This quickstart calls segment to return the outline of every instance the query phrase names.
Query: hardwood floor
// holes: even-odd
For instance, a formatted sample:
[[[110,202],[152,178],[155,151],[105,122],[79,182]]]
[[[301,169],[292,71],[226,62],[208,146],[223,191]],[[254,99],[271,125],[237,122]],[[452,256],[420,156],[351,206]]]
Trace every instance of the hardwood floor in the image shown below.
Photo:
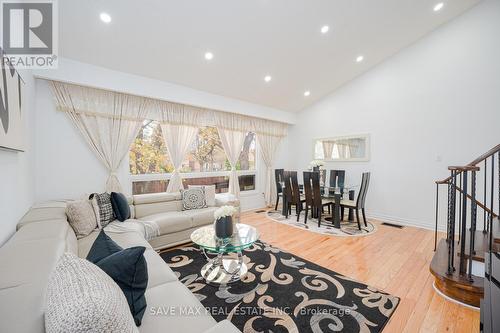
[[[401,229],[385,226],[376,221],[369,220],[377,225],[378,231],[373,235],[362,237],[336,237],[321,235],[278,223],[266,217],[266,213],[249,212],[242,215],[241,222],[258,227],[262,240],[339,273],[386,291],[401,298],[401,302],[383,332],[454,332],[479,332],[479,312],[446,300],[435,292],[432,286],[434,279],[429,270],[429,265],[433,255],[434,235],[432,231],[411,227]]]

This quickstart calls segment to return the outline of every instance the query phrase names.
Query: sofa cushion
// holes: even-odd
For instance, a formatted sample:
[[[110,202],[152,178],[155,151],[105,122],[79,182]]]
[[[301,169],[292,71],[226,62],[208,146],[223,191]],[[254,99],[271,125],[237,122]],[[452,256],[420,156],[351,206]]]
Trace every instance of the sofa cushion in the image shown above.
[[[179,280],[177,276],[172,270],[158,254],[157,252],[152,249],[145,249],[144,256],[146,260],[148,269],[148,284],[147,288],[149,289],[168,282],[171,282]]]
[[[182,200],[172,200],[174,201],[161,202],[144,204],[136,205],[135,208],[135,214],[138,219],[145,217],[149,215],[157,214],[167,212],[171,212],[182,211]]]
[[[72,333],[83,332],[91,330],[97,332],[136,332],[137,330],[130,314],[126,300],[117,284],[99,268],[88,261],[79,258],[71,254],[64,254],[59,261],[56,268],[51,275],[47,288],[47,303],[45,315],[45,327],[47,332],[59,332]]]
[[[127,199],[125,195],[121,193],[116,192],[112,192],[111,195],[111,202],[113,210],[114,213],[117,219],[122,222],[130,218],[131,214],[129,204]]]
[[[66,212],[66,201],[50,201],[34,205],[30,209],[21,219],[18,224],[17,227],[18,230],[23,226],[28,224],[32,222],[36,222],[49,220],[56,219],[67,219]]]
[[[144,218],[144,220],[156,222],[160,230],[160,234],[166,234],[184,230],[188,229],[192,227],[192,218],[183,212],[172,211],[174,212],[168,212],[150,215]]]
[[[178,192],[172,193],[168,193],[162,192],[164,193],[156,193],[146,194],[134,195],[133,197],[133,201],[134,205],[137,205],[155,203],[162,202],[177,201],[181,199],[180,193]]]
[[[148,301],[148,310],[144,315],[140,331],[149,333],[166,332],[203,332],[216,325],[216,321],[206,312],[204,307],[191,292],[180,281],[176,281],[157,286],[146,291],[146,298]]]
[[[94,263],[112,278],[116,282],[123,292],[129,305],[130,311],[137,326],[141,325],[142,318],[146,309],[146,299],[144,295],[148,282],[148,274],[147,264],[144,255],[145,247],[137,246],[118,251]],[[105,240],[98,237],[96,242]]]
[[[152,248],[149,244],[144,238],[144,236],[137,232],[121,232],[117,233],[107,232],[107,235],[121,247],[123,248],[127,248],[135,246],[143,246],[147,248]],[[78,257],[86,258],[95,240],[99,234],[99,231],[93,231],[91,234],[85,237],[78,240]]]
[[[195,227],[209,224],[214,223],[214,212],[219,208],[215,207],[209,207],[201,209],[185,211],[183,212],[192,219],[193,227]]]

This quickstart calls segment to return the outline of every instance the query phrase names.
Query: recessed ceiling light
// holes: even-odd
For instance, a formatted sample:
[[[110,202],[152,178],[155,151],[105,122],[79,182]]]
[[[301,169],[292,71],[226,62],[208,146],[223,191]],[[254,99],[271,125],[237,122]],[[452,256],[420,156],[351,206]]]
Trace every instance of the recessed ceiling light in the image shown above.
[[[441,3],[436,4],[433,9],[435,12],[439,11],[444,7],[444,3],[441,2]]]
[[[326,34],[329,30],[329,26],[327,25],[326,25],[321,28],[321,32],[322,34]]]
[[[305,98],[306,97],[310,96],[310,91],[305,91],[304,94]]]
[[[272,78],[270,75],[266,75],[264,78],[265,82],[269,82],[273,79]]]
[[[206,60],[212,60],[214,56],[213,53],[209,52],[206,52],[204,56]]]
[[[105,23],[110,23],[111,21],[112,20],[110,15],[104,12],[100,14],[100,19]]]
[[[364,60],[364,56],[363,55],[359,55],[356,59],[356,62],[360,63],[361,62]]]

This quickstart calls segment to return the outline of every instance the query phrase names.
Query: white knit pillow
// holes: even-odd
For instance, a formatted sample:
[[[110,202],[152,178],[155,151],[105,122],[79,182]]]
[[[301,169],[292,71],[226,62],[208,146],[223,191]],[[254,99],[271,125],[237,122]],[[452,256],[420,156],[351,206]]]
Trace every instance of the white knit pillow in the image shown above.
[[[60,259],[55,269],[51,274],[47,288],[45,318],[45,328],[47,333],[57,332],[64,333],[97,332],[119,333],[138,332],[125,297],[118,285],[101,269],[87,260],[79,258],[70,253],[65,253]]]

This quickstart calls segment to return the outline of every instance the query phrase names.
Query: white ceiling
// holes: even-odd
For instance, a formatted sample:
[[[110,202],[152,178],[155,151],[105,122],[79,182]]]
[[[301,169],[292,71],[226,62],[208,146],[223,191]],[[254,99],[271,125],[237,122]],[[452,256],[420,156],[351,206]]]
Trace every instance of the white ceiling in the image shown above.
[[[324,96],[471,7],[481,0],[444,0],[445,6],[440,12],[433,12],[433,6],[441,0],[258,0],[245,1],[225,0],[152,0],[146,1],[128,0],[59,0],[60,16],[60,56],[112,69],[179,84],[217,94],[289,111],[299,111]],[[111,24],[104,24],[98,17],[101,12],[108,12],[112,18]],[[214,59],[208,63],[204,58],[205,51],[213,51]],[[319,31],[323,25],[330,25],[330,31],[324,35]],[[355,58],[361,54],[365,56],[363,63],[356,63]],[[272,76],[272,82],[265,83],[263,77],[268,74]],[[303,92],[310,89],[311,95],[305,98]]]

